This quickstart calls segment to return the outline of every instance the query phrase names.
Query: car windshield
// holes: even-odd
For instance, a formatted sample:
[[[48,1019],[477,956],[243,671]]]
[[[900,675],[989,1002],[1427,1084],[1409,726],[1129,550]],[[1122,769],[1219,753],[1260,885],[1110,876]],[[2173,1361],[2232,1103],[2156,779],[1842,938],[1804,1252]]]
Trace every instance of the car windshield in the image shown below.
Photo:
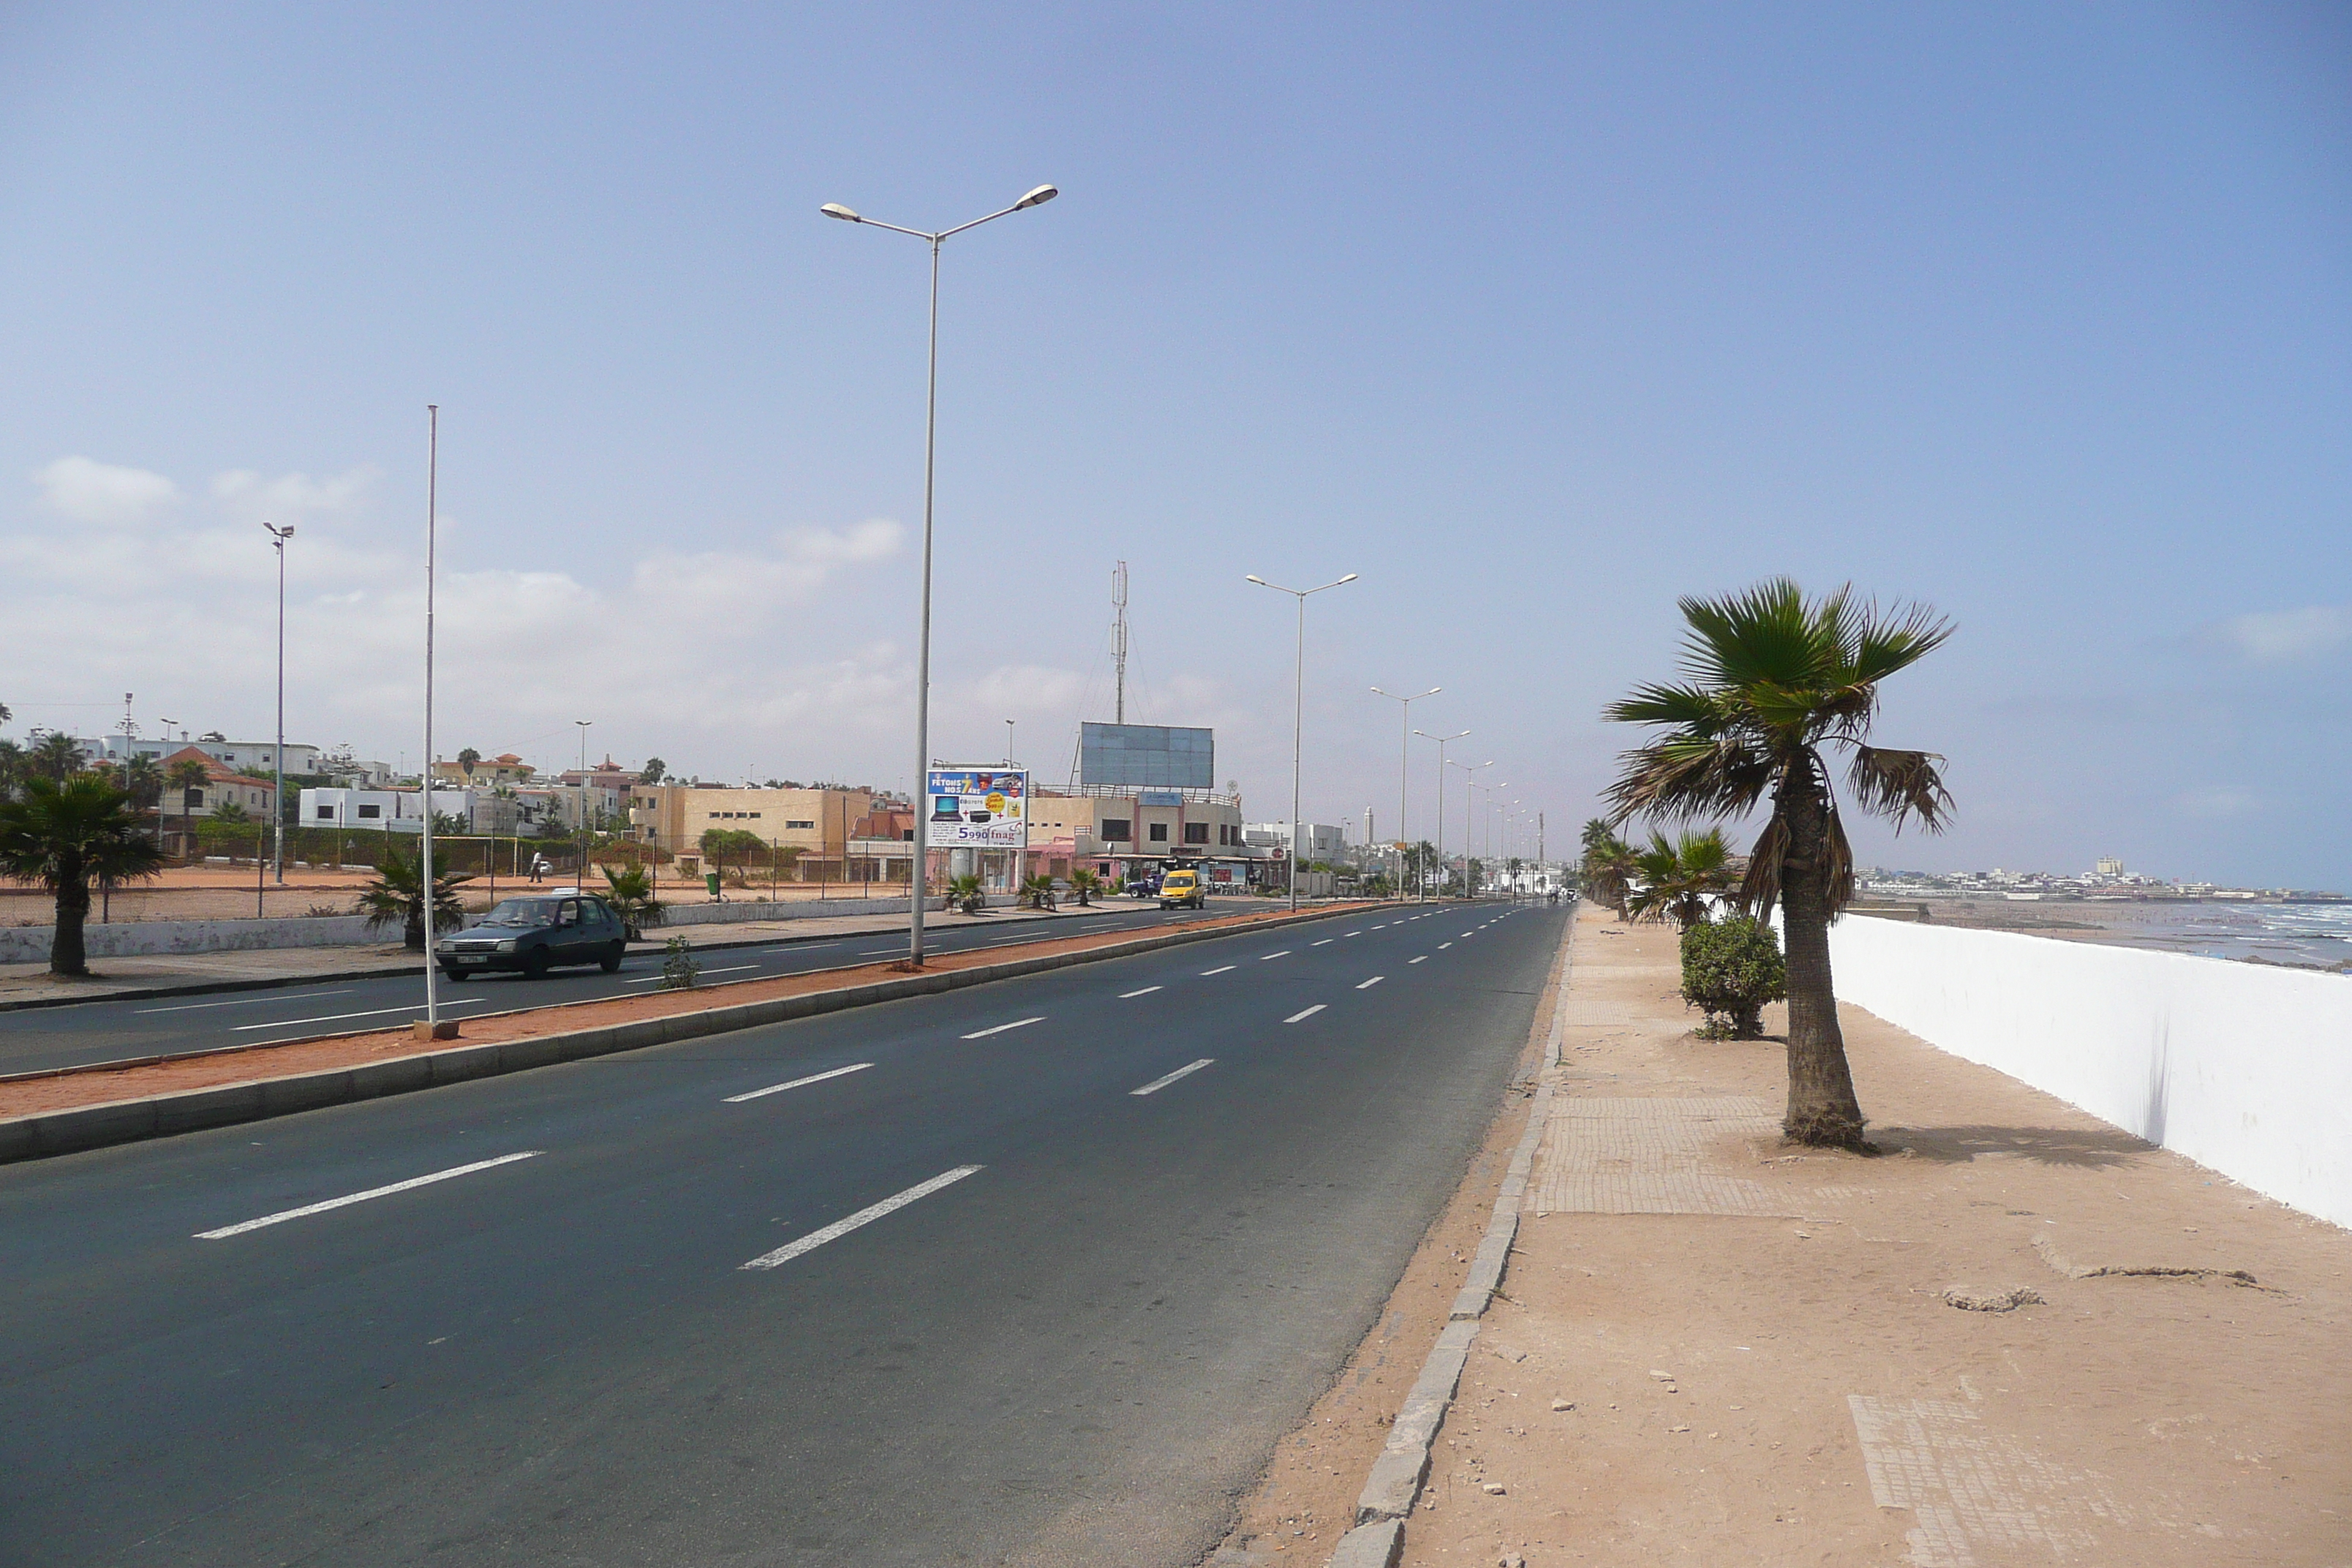
[[[485,925],[520,927],[544,927],[552,925],[558,905],[551,900],[510,900],[500,903],[480,922]]]

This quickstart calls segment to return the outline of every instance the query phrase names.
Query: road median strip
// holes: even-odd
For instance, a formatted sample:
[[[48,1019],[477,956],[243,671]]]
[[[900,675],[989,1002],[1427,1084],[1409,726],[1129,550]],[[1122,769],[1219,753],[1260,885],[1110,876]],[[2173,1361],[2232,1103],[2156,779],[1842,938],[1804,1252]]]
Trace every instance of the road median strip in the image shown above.
[[[1106,931],[1041,940],[1035,955],[941,953],[921,973],[908,973],[896,964],[866,964],[738,981],[714,987],[607,997],[467,1021],[488,1037],[422,1050],[408,1031],[380,1030],[147,1062],[53,1071],[0,1085],[0,1162],[36,1158],[245,1122],[805,1017],[1227,936],[1253,928],[1361,914],[1363,904],[1311,910],[1244,915],[1139,933]]]

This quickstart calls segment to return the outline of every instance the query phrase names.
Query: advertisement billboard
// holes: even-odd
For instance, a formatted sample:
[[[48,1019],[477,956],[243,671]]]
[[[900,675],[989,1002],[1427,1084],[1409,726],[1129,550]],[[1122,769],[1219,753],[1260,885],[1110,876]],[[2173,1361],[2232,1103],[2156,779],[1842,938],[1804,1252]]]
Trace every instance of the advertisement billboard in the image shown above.
[[[1023,848],[1026,847],[1029,776],[1025,771],[1000,768],[935,768],[928,770],[923,826],[926,843],[932,847]]]
[[[1079,777],[1082,784],[1117,788],[1213,789],[1214,772],[1213,731],[1208,728],[1125,725],[1088,721],[1082,724]]]

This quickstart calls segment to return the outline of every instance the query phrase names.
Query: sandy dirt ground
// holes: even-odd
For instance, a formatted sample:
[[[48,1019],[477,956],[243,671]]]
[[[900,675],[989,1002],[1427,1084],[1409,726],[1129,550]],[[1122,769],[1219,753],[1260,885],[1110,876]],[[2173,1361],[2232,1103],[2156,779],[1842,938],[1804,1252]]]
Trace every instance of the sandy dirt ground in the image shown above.
[[[1503,1293],[1488,1311],[1406,1536],[1406,1565],[1649,1563],[1887,1565],[2352,1564],[2352,1238],[1994,1072],[1951,1058],[1854,1008],[1841,1016],[1879,1158],[1791,1150],[1776,1136],[1785,1084],[1783,1043],[1700,1041],[1677,996],[1675,936],[1587,911],[1577,929],[1563,1063]],[[1348,1382],[1289,1442],[1252,1511],[1255,1561],[1323,1559],[1334,1532],[1290,1537],[1294,1517],[1339,1520],[1363,1479],[1385,1411],[1345,1399]],[[1376,1342],[1391,1412],[1434,1334],[1440,1293],[1411,1275]],[[1475,1200],[1431,1238],[1442,1254],[1466,1254],[1485,1206]],[[1496,1173],[1482,1168],[1464,1190],[1492,1194]],[[1486,1164],[1518,1120],[1507,1110]]]
[[[23,1116],[163,1094],[362,1065],[451,1047],[417,1041],[405,1027],[399,1030],[343,1035],[304,1042],[215,1052],[125,1068],[74,1069],[0,1082],[0,1118]],[[901,961],[589,1001],[462,1021],[462,1044],[478,1044],[525,1038],[875,984],[907,973]],[[954,972],[1007,960],[1087,951],[1153,934],[1130,931],[1038,940],[1017,946],[929,955],[925,973]],[[1286,910],[1268,910],[1186,925],[1185,931],[1234,929],[1279,918]]]

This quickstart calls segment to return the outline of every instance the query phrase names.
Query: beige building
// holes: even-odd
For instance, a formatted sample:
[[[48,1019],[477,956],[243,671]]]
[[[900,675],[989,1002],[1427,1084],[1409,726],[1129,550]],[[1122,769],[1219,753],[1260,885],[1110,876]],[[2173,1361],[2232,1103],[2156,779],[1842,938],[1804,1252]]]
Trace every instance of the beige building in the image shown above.
[[[500,785],[519,785],[529,782],[534,776],[535,769],[514,753],[506,753],[494,758],[479,758],[469,773],[458,762],[452,760],[436,761],[433,768],[436,780],[454,783],[463,786],[491,787]]]
[[[811,872],[828,866],[835,878],[852,833],[874,811],[877,797],[863,790],[735,788],[635,784],[626,790],[629,837],[681,855],[698,855],[702,834],[712,829],[744,831],[781,849],[798,849]]]
[[[1037,795],[1030,800],[1029,837],[1032,854],[1065,855],[1081,862],[1088,858],[1220,858],[1246,857],[1240,805],[1234,798],[1196,791],[1143,790],[1114,794]]]

